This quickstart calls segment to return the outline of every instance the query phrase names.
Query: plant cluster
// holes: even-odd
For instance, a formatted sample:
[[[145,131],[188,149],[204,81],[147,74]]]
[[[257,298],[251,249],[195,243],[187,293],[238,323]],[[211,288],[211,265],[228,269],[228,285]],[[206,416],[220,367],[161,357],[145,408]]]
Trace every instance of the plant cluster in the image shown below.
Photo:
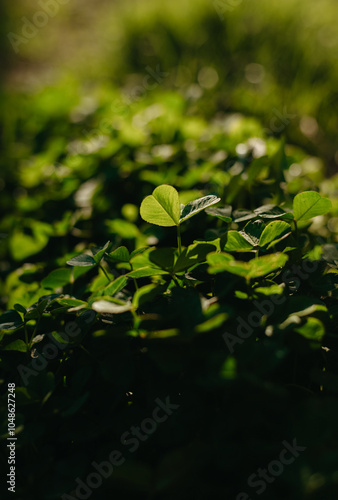
[[[0,202],[9,212],[1,221],[2,283],[2,314],[0,318],[0,339],[2,380],[16,384],[18,456],[18,468],[25,466],[25,476],[18,481],[18,498],[75,498],[78,479],[85,482],[95,463],[100,464],[118,449],[125,459],[93,493],[95,498],[153,499],[188,499],[254,497],[256,491],[248,486],[248,477],[280,455],[284,443],[296,442],[307,449],[266,488],[271,499],[326,499],[336,487],[337,400],[337,285],[338,251],[335,231],[337,215],[336,193],[337,178],[325,181],[320,162],[296,148],[264,136],[257,121],[237,117],[208,123],[187,114],[183,99],[164,92],[160,106],[152,102],[138,103],[130,113],[120,117],[117,129],[93,139],[81,139],[78,128],[64,122],[63,110],[55,109],[47,153],[51,168],[46,171],[46,154],[32,144],[28,164],[21,151],[20,170],[8,172],[6,181],[10,187],[20,177],[21,192],[16,194],[16,207],[6,196]],[[176,409],[147,433],[145,421],[158,413],[167,400]],[[67,147],[59,134],[62,126],[72,129],[76,137]],[[1,411],[2,438],[6,438],[7,412]],[[37,109],[29,126],[36,131],[40,126]],[[19,210],[24,214],[19,224],[15,219]],[[63,102],[65,114],[72,104]],[[50,182],[39,183],[42,175]],[[130,124],[138,124],[130,134]],[[23,128],[24,138],[31,132]]]

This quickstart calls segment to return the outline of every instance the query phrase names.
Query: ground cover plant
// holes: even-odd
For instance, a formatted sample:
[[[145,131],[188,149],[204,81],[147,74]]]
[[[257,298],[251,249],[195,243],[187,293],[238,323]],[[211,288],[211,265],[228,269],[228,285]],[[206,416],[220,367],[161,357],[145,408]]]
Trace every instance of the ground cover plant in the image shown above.
[[[18,462],[28,472],[18,480],[18,498],[80,498],[92,494],[94,498],[237,498],[252,498],[266,490],[266,498],[328,498],[336,487],[335,463],[337,395],[337,306],[336,177],[326,182],[319,161],[279,140],[265,137],[259,123],[244,117],[206,123],[183,115],[184,101],[170,93],[162,93],[162,114],[171,111],[171,130],[163,127],[157,113],[148,123],[134,129],[132,138],[126,131],[132,117],[152,108],[153,102],[140,102],[131,115],[120,117],[120,127],[104,136],[74,139],[65,152],[60,144],[49,150],[54,166],[43,186],[24,160],[18,173],[24,193],[17,193],[17,206],[25,215],[17,224],[13,211],[2,219],[3,265],[2,269],[1,364],[4,382],[16,383]],[[2,412],[2,436],[6,436],[7,412]],[[287,462],[269,466],[287,450]],[[36,154],[30,159],[44,171],[45,165]],[[259,472],[265,466],[267,476]]]
[[[16,498],[22,500],[124,499],[128,500],[215,499],[333,500],[337,497],[338,327],[338,185],[336,143],[336,2],[258,0],[253,7],[243,0],[136,2],[111,2],[88,1],[59,4],[58,11],[36,35],[24,43],[1,92],[2,112],[0,172],[0,382],[1,470],[8,473],[8,399],[16,398]],[[1,9],[13,13],[13,21],[2,15],[4,30],[21,33],[22,17],[34,19],[25,2],[4,1]],[[0,481],[1,498],[13,497],[5,480]],[[75,33],[79,34],[82,52],[75,51]],[[71,69],[59,75],[60,61]],[[11,45],[1,49],[8,60]],[[52,38],[66,42],[54,46]]]

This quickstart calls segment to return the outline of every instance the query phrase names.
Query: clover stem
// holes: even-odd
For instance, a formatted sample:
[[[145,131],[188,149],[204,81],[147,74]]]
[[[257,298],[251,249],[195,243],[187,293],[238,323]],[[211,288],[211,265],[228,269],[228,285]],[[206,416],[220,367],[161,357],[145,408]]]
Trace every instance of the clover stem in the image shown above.
[[[180,225],[178,225],[177,228],[177,235],[178,249],[178,253],[180,256],[182,251],[181,244],[181,234]]]
[[[295,234],[297,242],[299,241],[299,234],[298,230],[297,221],[295,218],[294,221],[293,220],[295,227]]]
[[[99,263],[99,268],[102,270],[109,282],[110,283],[112,282],[103,266],[100,264]]]

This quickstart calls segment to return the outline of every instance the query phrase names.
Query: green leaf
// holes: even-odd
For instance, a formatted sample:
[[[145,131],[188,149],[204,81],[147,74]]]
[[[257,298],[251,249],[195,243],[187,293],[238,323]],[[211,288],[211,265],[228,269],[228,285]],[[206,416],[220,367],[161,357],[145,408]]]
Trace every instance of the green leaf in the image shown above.
[[[190,245],[185,249],[183,251],[176,261],[174,268],[175,273],[188,269],[193,266],[197,264],[205,261],[207,254],[212,252],[215,250],[215,246],[213,244],[205,243],[195,243]]]
[[[207,214],[213,216],[217,217],[223,221],[229,224],[232,220],[231,216],[232,208],[229,204],[228,206],[219,208],[207,208],[206,211]]]
[[[254,246],[258,246],[260,237],[265,227],[265,224],[260,220],[254,220],[256,221],[251,221],[247,224],[246,225],[243,231],[240,231],[240,233],[250,244]]]
[[[245,252],[249,251],[253,249],[253,246],[240,232],[236,231],[228,231],[227,235],[226,236],[226,243],[224,247],[225,252],[226,251],[235,252]]]
[[[268,286],[256,287],[254,290],[255,293],[258,293],[266,296],[275,295],[279,295],[283,293],[283,288],[280,286],[276,284],[272,284],[274,285]]]
[[[103,289],[103,295],[109,295],[113,296],[123,289],[126,285],[128,281],[128,276],[126,275],[121,275]]]
[[[17,229],[15,230],[9,240],[9,245],[13,258],[18,261],[23,260],[41,251],[47,244],[51,235],[53,234],[53,227],[50,225],[43,222],[32,220],[25,220],[25,229],[31,233],[27,235],[24,231]]]
[[[88,305],[87,302],[78,299],[70,298],[58,298],[54,300],[60,305],[62,306],[71,308],[74,307],[84,306],[84,307]]]
[[[201,323],[195,327],[195,331],[198,333],[206,333],[206,332],[214,330],[221,327],[225,322],[228,318],[228,314],[226,313],[221,313],[212,317]]]
[[[14,330],[24,325],[20,315],[17,311],[13,310],[9,310],[1,315],[0,318],[0,330]]]
[[[28,321],[37,319],[40,317],[40,313],[38,309],[39,308],[32,306],[34,307],[30,308],[29,309],[25,315],[25,322],[29,322]]]
[[[130,256],[130,260],[137,256],[137,255],[141,254],[150,248],[148,246],[144,246],[146,247],[143,247],[136,249],[132,252],[131,252]]]
[[[253,219],[257,217],[256,213],[253,212],[248,210],[242,209],[238,209],[240,210],[235,210],[232,215],[233,217],[233,221],[237,223]]]
[[[102,247],[94,247],[91,249],[94,259],[97,264],[99,264],[104,254],[110,243],[110,241],[109,241]]]
[[[214,195],[208,195],[201,198],[194,200],[190,202],[186,205],[182,207],[180,220],[178,221],[181,223],[186,220],[200,212],[206,208],[219,202],[221,199]]]
[[[293,202],[293,206],[294,216],[297,221],[301,221],[308,220],[312,218],[317,216],[326,214],[332,208],[332,204],[330,200],[322,197],[319,193],[312,191],[305,191],[296,195]]]
[[[27,347],[24,341],[22,340],[16,340],[11,343],[7,345],[2,349],[5,350],[9,350],[14,351],[25,352],[27,351]]]
[[[291,233],[291,226],[287,223],[283,221],[273,221],[267,225],[263,231],[259,240],[259,246],[262,247],[269,245],[272,241],[279,240],[283,237]]]
[[[288,259],[287,255],[281,253],[277,253],[256,258],[255,258],[248,262],[243,262],[234,260],[233,257],[223,253],[212,253],[207,256],[207,261],[210,266],[208,270],[210,274],[214,274],[226,271],[243,277],[248,281],[251,279],[265,276],[285,265]]]
[[[61,268],[51,271],[51,272],[47,277],[43,279],[41,283],[44,288],[49,288],[53,289],[65,286],[66,285],[70,282],[72,270],[69,268]]]
[[[96,265],[97,264],[93,257],[90,256],[86,254],[82,254],[75,257],[74,257],[68,261],[67,262],[68,265],[72,266],[87,267],[91,267]]]
[[[275,205],[269,204],[258,207],[260,208],[254,210],[255,214],[264,219],[281,219],[292,220],[294,215],[290,212],[286,212],[281,208]]]
[[[26,314],[27,311],[26,308],[19,304],[15,304],[14,307],[15,310],[20,313],[20,312],[24,314]]]
[[[169,185],[164,184],[159,186],[153,191],[152,195],[147,196],[141,203],[140,212],[141,217],[147,222],[157,225],[167,227],[174,226],[178,226],[180,222],[180,210],[179,195],[175,188]]]
[[[171,248],[160,248],[158,249],[154,249],[149,252],[149,261],[154,264],[158,267],[167,271],[172,271],[175,261],[175,249]]]
[[[108,254],[107,259],[112,261],[115,262],[128,262],[131,257],[128,250],[125,246],[120,246],[112,252]]]
[[[169,274],[167,271],[148,266],[144,266],[146,267],[139,268],[128,273],[127,276],[131,277],[132,278],[138,278],[154,276],[159,275],[164,275]]]
[[[60,268],[54,270],[50,272],[48,276],[41,281],[42,286],[46,289],[50,289],[54,290],[54,289],[63,287],[72,282],[72,275],[74,280],[89,270],[82,268]]]
[[[220,377],[224,379],[235,379],[237,375],[237,361],[234,357],[230,356],[224,361],[224,362],[221,368],[220,373]]]
[[[111,221],[107,220],[106,223],[108,230],[114,234],[118,234],[121,238],[126,239],[134,239],[138,237],[140,233],[138,227],[134,224],[126,220],[122,219],[115,219]]]
[[[51,302],[54,302],[52,301],[60,295],[57,294],[52,294],[48,295],[41,296],[38,302],[36,307],[40,315],[42,315],[46,310]]]
[[[273,272],[284,266],[288,260],[288,256],[282,253],[277,253],[259,257],[254,259],[249,262],[249,271],[247,279],[256,278],[264,276]]]
[[[304,337],[309,339],[314,340],[320,341],[323,337],[325,334],[325,328],[322,322],[318,319],[314,317],[308,317],[306,323],[299,328],[295,328],[295,331],[300,334]]]
[[[165,266],[169,266],[169,269],[173,265],[174,257],[174,249],[160,249],[148,248],[143,252],[138,254],[131,258],[131,262],[133,269],[132,271],[128,273],[128,277],[137,278],[159,275],[168,274],[168,271],[165,269],[161,269],[161,265]],[[155,258],[150,257],[154,253]]]

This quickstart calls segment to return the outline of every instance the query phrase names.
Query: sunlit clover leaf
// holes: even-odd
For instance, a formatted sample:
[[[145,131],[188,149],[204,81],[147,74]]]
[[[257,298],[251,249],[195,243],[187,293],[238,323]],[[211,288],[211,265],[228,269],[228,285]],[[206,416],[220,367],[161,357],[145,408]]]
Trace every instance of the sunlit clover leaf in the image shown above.
[[[308,317],[305,324],[295,329],[295,331],[304,337],[309,339],[314,340],[320,341],[325,334],[325,328],[322,322],[318,319],[314,317]]]
[[[283,221],[273,221],[265,227],[260,237],[259,246],[264,247],[277,240],[279,240],[284,237],[291,233],[291,226],[287,223]]]
[[[278,269],[284,266],[288,259],[287,255],[280,253],[271,254],[253,259],[248,262],[243,262],[235,260],[228,254],[216,253],[212,253],[207,256],[207,261],[209,265],[208,273],[215,274],[226,271],[236,275],[244,277],[248,281],[251,279],[265,276]]]
[[[105,287],[98,293],[95,295],[102,295],[113,296],[115,295],[125,287],[128,281],[128,276],[126,275],[121,275]]]
[[[18,339],[9,344],[4,347],[3,346],[3,350],[16,351],[21,352],[25,352],[27,351],[27,347],[26,343],[22,340]]]
[[[317,216],[326,214],[332,208],[332,204],[330,200],[322,197],[319,193],[312,191],[305,191],[296,195],[293,202],[293,206],[294,216],[297,221],[305,221]]]
[[[232,230],[227,233],[226,237],[227,237],[226,243],[224,247],[224,250],[228,252],[245,252],[249,251],[253,249],[253,245],[240,233],[238,231]]]
[[[180,221],[180,206],[178,193],[174,187],[165,184],[155,188],[152,194],[146,197],[141,203],[140,212],[141,216],[146,222],[165,227],[178,226]]]
[[[156,188],[151,195],[147,196],[141,203],[140,212],[142,218],[147,222],[161,226],[167,227],[174,226],[178,226],[183,222],[196,214],[220,201],[220,199],[215,195],[208,195],[190,202],[186,205],[180,205],[178,193],[174,187],[165,184]]]

